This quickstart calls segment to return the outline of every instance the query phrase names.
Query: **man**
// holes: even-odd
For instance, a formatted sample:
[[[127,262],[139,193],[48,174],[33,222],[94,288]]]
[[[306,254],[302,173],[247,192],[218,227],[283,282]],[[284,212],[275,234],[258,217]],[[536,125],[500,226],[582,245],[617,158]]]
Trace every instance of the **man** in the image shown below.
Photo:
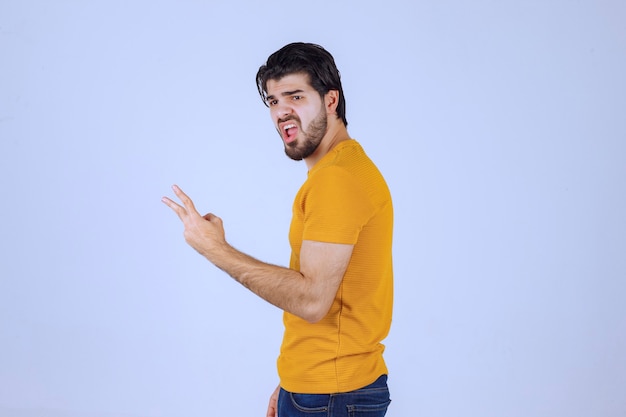
[[[348,135],[345,102],[339,74],[332,56],[323,48],[315,44],[292,43],[272,54],[257,73],[257,86],[290,158],[305,161],[309,174],[295,198],[289,237],[292,252],[289,269],[264,263],[237,250],[227,243],[221,219],[213,214],[202,216],[196,210],[191,199],[176,185],[173,189],[183,206],[164,196],[163,202],[173,209],[183,222],[185,240],[212,263],[259,296],[283,310],[285,331],[278,361],[279,386],[271,396],[267,417],[319,416],[384,416],[390,401],[387,385],[387,369],[382,356],[384,347],[380,342],[387,336],[391,322],[393,290],[392,251],[393,208],[389,190],[381,174],[356,141]]]

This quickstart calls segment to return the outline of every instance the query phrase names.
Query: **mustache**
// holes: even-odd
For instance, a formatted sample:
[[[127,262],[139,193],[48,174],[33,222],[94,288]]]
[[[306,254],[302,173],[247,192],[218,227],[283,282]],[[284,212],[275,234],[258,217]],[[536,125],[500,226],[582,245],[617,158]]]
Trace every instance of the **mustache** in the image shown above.
[[[296,121],[296,122],[300,123],[300,119],[297,116],[293,115],[286,116],[288,117],[278,119],[277,122],[278,124],[292,120]]]

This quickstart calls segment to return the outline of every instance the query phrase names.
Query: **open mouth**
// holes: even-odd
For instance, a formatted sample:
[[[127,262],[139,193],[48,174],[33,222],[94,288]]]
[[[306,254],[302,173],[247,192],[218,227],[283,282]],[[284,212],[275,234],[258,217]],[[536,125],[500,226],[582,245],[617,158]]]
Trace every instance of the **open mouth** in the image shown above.
[[[298,128],[296,124],[292,123],[289,123],[282,126],[282,134],[284,142],[288,144],[294,141],[298,132]]]

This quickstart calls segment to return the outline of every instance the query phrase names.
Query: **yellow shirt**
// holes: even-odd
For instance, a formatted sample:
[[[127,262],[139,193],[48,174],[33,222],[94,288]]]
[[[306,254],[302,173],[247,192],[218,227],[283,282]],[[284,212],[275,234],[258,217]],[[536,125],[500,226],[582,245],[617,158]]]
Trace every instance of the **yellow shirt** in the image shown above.
[[[303,240],[309,240],[354,245],[352,257],[329,312],[320,322],[312,324],[292,314],[284,313],[285,334],[277,363],[281,386],[288,391],[311,394],[348,392],[370,384],[387,371],[383,356],[384,346],[380,343],[387,335],[391,326],[393,295],[392,247],[393,211],[391,198],[386,182],[374,164],[355,140],[348,140],[338,144],[309,171],[307,179],[296,196],[293,207],[293,216],[289,236],[292,251],[290,267],[299,271],[300,248]]]

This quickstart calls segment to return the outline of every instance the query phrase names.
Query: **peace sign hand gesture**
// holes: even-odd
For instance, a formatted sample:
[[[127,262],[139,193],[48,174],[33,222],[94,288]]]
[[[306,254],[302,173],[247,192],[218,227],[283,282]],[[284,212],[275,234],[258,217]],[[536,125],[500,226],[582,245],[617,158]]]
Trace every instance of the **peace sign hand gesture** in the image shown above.
[[[184,237],[187,243],[213,263],[217,252],[222,249],[227,245],[222,220],[210,212],[202,217],[196,209],[192,200],[176,185],[171,188],[183,204],[182,206],[167,197],[162,197],[162,202],[172,209],[178,215],[184,226]]]

